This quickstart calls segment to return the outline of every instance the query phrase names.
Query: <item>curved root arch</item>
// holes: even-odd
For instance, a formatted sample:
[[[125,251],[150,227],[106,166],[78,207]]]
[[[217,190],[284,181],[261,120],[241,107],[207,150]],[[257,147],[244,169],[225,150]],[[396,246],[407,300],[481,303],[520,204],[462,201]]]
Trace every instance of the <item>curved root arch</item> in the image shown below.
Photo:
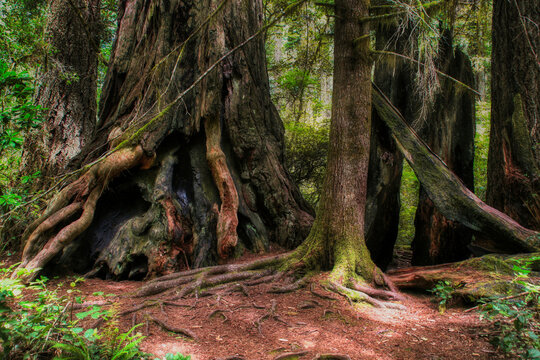
[[[50,260],[79,235],[90,226],[94,217],[97,202],[110,181],[126,170],[130,169],[139,164],[145,158],[141,145],[131,148],[124,148],[114,152],[92,166],[78,179],[62,190],[52,201],[42,216],[31,225],[27,231],[28,237],[23,253],[21,267],[33,272],[26,277],[28,281],[33,280],[37,274],[36,270],[44,267]],[[69,223],[58,230],[58,226],[65,222]],[[81,213],[77,219],[71,220],[77,213]],[[52,231],[53,235],[49,236]]]

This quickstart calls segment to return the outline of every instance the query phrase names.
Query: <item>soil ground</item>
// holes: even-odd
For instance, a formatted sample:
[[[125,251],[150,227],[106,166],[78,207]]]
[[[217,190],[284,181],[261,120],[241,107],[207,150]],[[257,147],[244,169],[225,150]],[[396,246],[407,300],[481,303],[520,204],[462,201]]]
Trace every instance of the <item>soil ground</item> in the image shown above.
[[[322,288],[319,284],[327,274],[322,274],[312,280],[314,287],[308,286],[292,293],[276,294],[268,292],[273,284],[261,284],[247,287],[247,295],[241,292],[225,293],[198,299],[194,297],[175,301],[176,306],[156,304],[119,317],[119,325],[125,332],[135,324],[143,323],[138,329],[146,337],[141,346],[142,350],[160,357],[168,353],[180,353],[191,356],[191,360],[212,360],[233,359],[256,360],[276,359],[288,352],[305,352],[300,357],[287,359],[311,360],[318,354],[335,354],[348,355],[352,360],[369,359],[391,360],[412,359],[504,359],[487,340],[487,324],[482,322],[476,312],[465,313],[463,308],[452,308],[441,315],[429,296],[418,294],[407,294],[403,303],[407,310],[384,309],[355,305],[351,306],[347,299]],[[111,302],[118,313],[135,308],[149,298],[138,299],[131,296],[143,282],[88,279],[76,286],[86,301]],[[155,318],[172,327],[187,329],[196,336],[194,340],[166,330],[149,319]],[[52,281],[50,285],[65,284],[63,292],[68,289],[71,278],[62,278]],[[161,300],[171,297],[171,293],[152,297]],[[274,316],[269,316],[274,303]]]

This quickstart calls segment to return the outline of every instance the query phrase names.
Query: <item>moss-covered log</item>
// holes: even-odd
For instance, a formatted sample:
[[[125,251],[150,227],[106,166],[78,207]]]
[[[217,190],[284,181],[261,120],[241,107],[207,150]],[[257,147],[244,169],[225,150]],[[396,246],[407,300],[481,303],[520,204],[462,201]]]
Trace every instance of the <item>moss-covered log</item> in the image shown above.
[[[57,222],[58,211],[67,213],[79,199],[86,200],[92,185],[101,186],[93,216],[85,217],[85,232],[71,236],[70,243],[53,262],[77,271],[119,278],[135,278],[213,264],[246,248],[258,253],[267,250],[271,240],[285,247],[296,247],[307,235],[313,219],[312,212],[283,167],[284,129],[278,114],[270,99],[262,31],[262,1],[243,0],[159,1],[134,0],[120,2],[118,30],[102,94],[97,132],[84,157],[86,165],[104,157],[101,161],[88,167],[87,173],[118,153],[106,154],[108,150],[133,151],[140,148],[141,155],[137,161],[97,183],[76,181],[80,185],[73,191],[64,189],[61,193],[67,200],[56,203],[27,232],[27,236],[43,238],[35,243],[45,243],[70,226],[74,219],[68,216]],[[48,230],[31,235],[40,226]]]
[[[419,134],[433,152],[437,154],[454,174],[459,178],[468,189],[473,190],[474,186],[473,170],[475,121],[474,94],[461,86],[457,86],[455,81],[445,77],[440,80],[440,88],[435,98],[433,106],[427,115]],[[419,200],[415,220],[415,234],[412,244],[413,255],[412,260],[412,265],[425,265],[452,262],[468,258],[470,254],[468,247],[471,241],[472,233],[467,227],[459,223],[448,219],[437,209],[422,186],[420,186]],[[437,57],[437,67],[440,71],[473,88],[474,76],[472,66],[466,54],[453,45],[453,36],[451,30],[445,30],[439,42],[439,49]]]
[[[455,174],[451,172],[441,159],[431,151],[412,129],[379,89],[375,87],[373,94],[373,105],[385,123],[392,131],[392,135],[432,201],[438,210],[448,219],[462,223],[474,231],[489,237],[504,248],[515,253],[522,252],[532,252],[540,249],[540,235],[536,232],[523,227],[503,213],[485,204],[464,185]]]
[[[514,270],[515,265],[533,270],[529,275],[538,282],[540,273],[540,253],[522,255],[509,256],[499,255],[488,255],[455,263],[405,268],[388,272],[389,277],[398,288],[406,290],[432,290],[437,283],[447,281],[453,289],[453,295],[460,297],[469,302],[491,297],[499,297],[519,294],[524,290],[521,284],[512,280],[516,279],[516,274]]]

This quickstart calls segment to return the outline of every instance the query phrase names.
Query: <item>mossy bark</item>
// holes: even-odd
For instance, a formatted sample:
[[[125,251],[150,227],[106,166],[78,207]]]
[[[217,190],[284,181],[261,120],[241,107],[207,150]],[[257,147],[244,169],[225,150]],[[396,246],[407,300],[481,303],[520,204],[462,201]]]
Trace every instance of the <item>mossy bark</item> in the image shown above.
[[[79,167],[84,149],[91,141],[96,126],[98,57],[100,49],[100,12],[101,0],[52,0],[49,7],[45,37],[50,49],[45,58],[40,73],[40,82],[35,102],[45,110],[43,128],[37,129],[27,137],[24,145],[21,166],[22,174],[32,174],[39,170],[41,174],[32,186],[37,190],[47,189],[53,182],[54,178]]]
[[[357,19],[368,15],[369,1],[337,0],[336,9],[335,38],[333,90],[328,162],[316,220],[307,239],[292,255],[292,265],[311,270],[332,270],[331,281],[350,286],[356,280],[371,282],[376,268],[365,245],[364,230],[364,216],[367,188],[367,174],[369,157],[371,108],[371,60],[369,54],[369,37],[364,36],[368,31],[366,24],[359,24]]]
[[[488,204],[504,212],[522,225],[531,229],[540,230],[540,105],[540,67],[539,63],[540,45],[540,14],[537,1],[533,0],[512,1],[496,0],[493,4],[493,27],[492,31],[493,45],[492,55],[491,118],[490,143],[488,157],[488,181],[486,195]],[[485,243],[496,245],[486,238]]]
[[[120,1],[118,30],[101,98],[98,130],[85,155],[85,163],[90,163],[110,149],[142,149],[143,155],[135,166],[111,179],[97,203],[93,222],[55,259],[57,264],[83,272],[93,269],[91,273],[116,278],[136,278],[214,264],[247,248],[255,252],[264,252],[272,241],[289,248],[297,246],[307,235],[313,219],[309,205],[304,201],[283,166],[284,129],[276,109],[271,103],[262,36],[253,37],[262,27],[262,0],[149,1]]]
[[[473,170],[475,121],[474,94],[450,79],[442,78],[440,82],[440,88],[433,105],[419,134],[433,152],[437,154],[470,191],[474,190]],[[436,208],[423,187],[420,187],[419,201],[415,218],[415,234],[412,244],[413,255],[412,260],[412,265],[426,265],[458,261],[468,258],[470,254],[468,247],[472,238],[472,232],[465,226],[459,223],[448,219]],[[440,40],[437,66],[440,71],[473,88],[474,76],[471,63],[466,54],[454,46],[452,31],[447,29]]]
[[[522,285],[514,281],[517,277],[513,269],[514,265],[529,267],[532,271],[529,277],[538,277],[540,269],[539,253],[511,256],[495,255],[489,255],[449,264],[406,268],[390,271],[388,275],[395,285],[402,289],[413,290],[431,290],[439,282],[448,281],[454,289],[453,295],[462,298],[466,301],[472,302],[491,297],[499,297],[519,294],[524,290]]]

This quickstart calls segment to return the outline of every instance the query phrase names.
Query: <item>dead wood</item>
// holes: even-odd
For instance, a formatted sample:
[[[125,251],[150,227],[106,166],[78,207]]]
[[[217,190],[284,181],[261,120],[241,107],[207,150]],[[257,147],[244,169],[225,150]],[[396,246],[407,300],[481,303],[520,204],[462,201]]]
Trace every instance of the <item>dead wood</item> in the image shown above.
[[[437,155],[433,153],[406,122],[398,111],[374,84],[373,86],[373,104],[380,117],[389,128],[398,147],[410,165],[432,201],[440,212],[448,219],[462,223],[471,229],[487,236],[505,245],[504,247],[512,246],[516,251],[531,252],[540,250],[538,233],[525,228],[505,214],[487,205],[465,186]]]

